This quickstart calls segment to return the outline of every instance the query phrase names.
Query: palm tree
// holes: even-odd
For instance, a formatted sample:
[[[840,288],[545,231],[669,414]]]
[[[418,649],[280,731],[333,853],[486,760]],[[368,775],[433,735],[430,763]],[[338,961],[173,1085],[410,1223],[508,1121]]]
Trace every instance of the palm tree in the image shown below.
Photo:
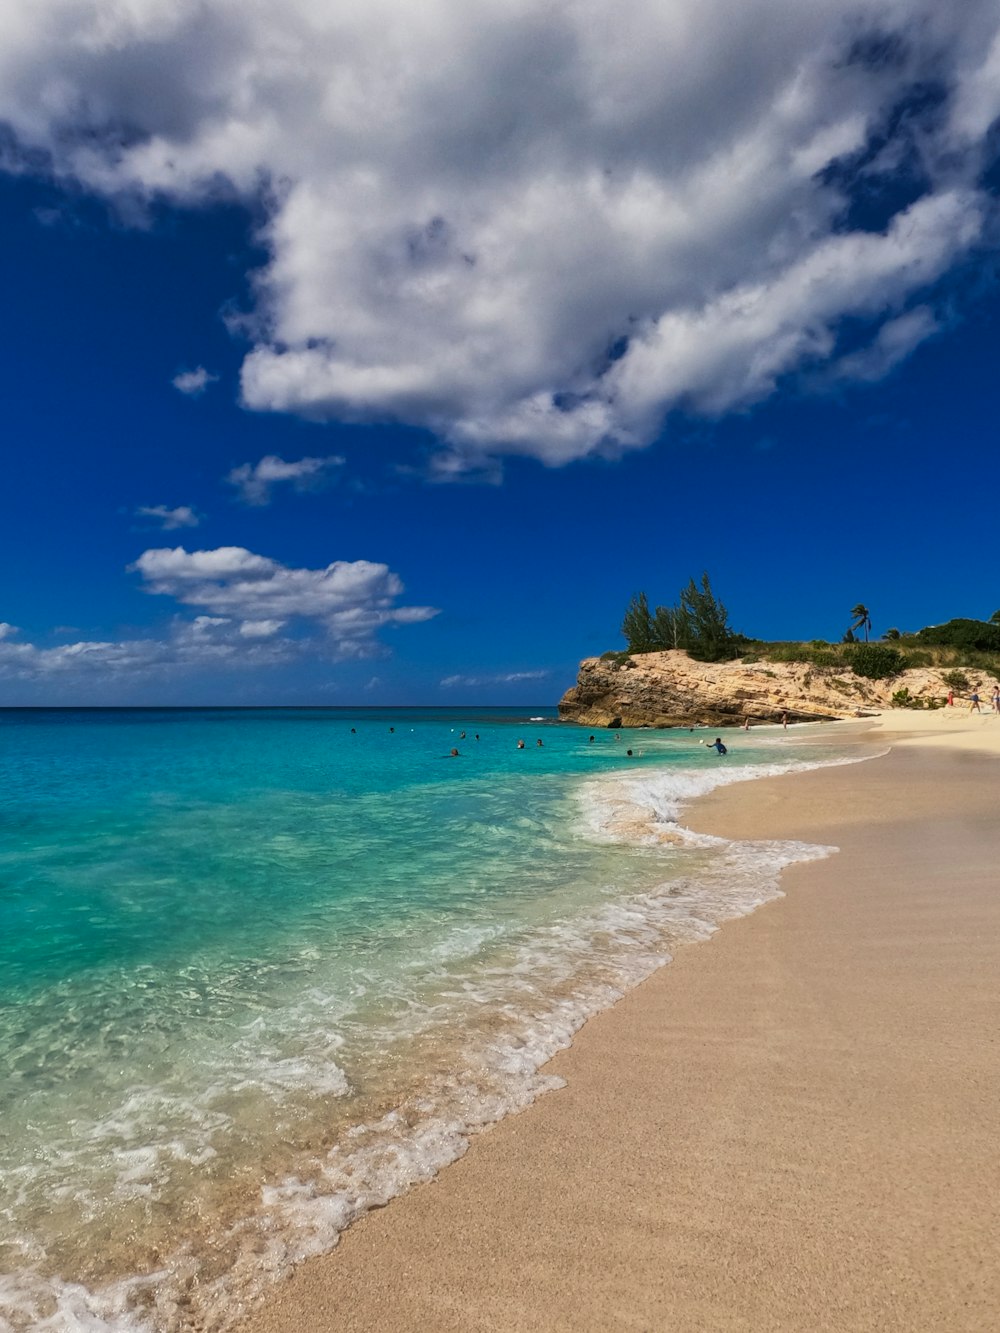
[[[865,638],[865,643],[869,642],[869,633],[871,628],[871,624],[869,610],[864,604],[859,603],[852,609],[851,614],[854,620],[850,628],[852,631],[863,627]]]

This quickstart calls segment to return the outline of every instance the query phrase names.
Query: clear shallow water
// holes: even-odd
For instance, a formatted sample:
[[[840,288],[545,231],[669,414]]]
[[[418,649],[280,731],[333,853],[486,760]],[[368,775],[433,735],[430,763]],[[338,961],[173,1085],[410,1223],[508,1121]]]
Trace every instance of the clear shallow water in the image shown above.
[[[556,723],[553,710],[300,710],[0,711],[0,1327],[53,1329],[224,1328],[263,1283],[306,1255],[328,1249],[352,1218],[461,1154],[469,1131],[527,1103],[555,1081],[538,1068],[584,1020],[667,959],[672,948],[775,895],[780,866],[819,851],[790,844],[732,844],[687,833],[676,821],[681,800],[720,783],[834,758],[799,731],[737,734],[724,761],[696,743],[708,733],[594,733]]]

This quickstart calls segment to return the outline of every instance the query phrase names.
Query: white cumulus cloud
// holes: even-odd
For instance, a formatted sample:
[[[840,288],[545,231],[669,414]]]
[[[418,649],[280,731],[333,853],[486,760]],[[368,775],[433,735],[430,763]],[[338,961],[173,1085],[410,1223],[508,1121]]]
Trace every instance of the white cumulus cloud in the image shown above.
[[[159,522],[162,530],[166,531],[198,526],[200,521],[199,515],[189,506],[179,506],[172,508],[162,505],[155,506],[140,506],[135,511],[137,516]]]
[[[460,475],[503,453],[531,455],[551,465],[647,444],[672,408],[715,415],[769,395],[784,375],[839,362],[841,376],[872,378],[880,346],[906,354],[906,316],[915,305],[934,313],[934,285],[995,234],[995,205],[980,183],[1000,105],[1000,11],[992,0],[620,0],[542,6],[521,0],[374,0],[355,6],[288,0],[278,10],[255,0],[35,0],[0,13],[0,119],[11,127],[3,158],[10,170],[34,170],[46,155],[51,173],[125,204],[158,198],[196,205],[228,193],[263,209],[267,262],[254,278],[254,307],[241,324],[254,341],[242,368],[242,398],[250,408],[352,420],[399,420],[431,429],[451,451],[435,475]],[[867,321],[873,355],[853,363],[838,342],[845,319]],[[199,392],[212,378],[202,366],[174,380],[183,392]]]
[[[399,604],[405,586],[387,565],[369,561],[336,561],[321,569],[292,568],[237,546],[189,552],[179,547],[146,550],[129,569],[141,576],[146,592],[171,598],[179,609],[163,635],[132,639],[82,640],[50,646],[13,640],[17,627],[0,621],[0,679],[45,680],[58,676],[71,684],[153,676],[206,668],[224,670],[272,667],[308,656],[342,659],[377,657],[384,652],[377,637],[383,628],[421,623],[439,614],[434,607]],[[295,632],[283,633],[292,622]]]
[[[287,461],[275,455],[267,455],[256,464],[245,463],[231,470],[224,479],[236,488],[240,499],[248,505],[263,506],[270,502],[273,488],[280,483],[290,483],[296,490],[301,491],[317,488],[328,478],[331,470],[346,462],[342,456],[307,457],[294,461]]]
[[[240,635],[245,638],[258,639],[271,638],[283,628],[285,621],[272,619],[270,620],[244,621],[239,628]]]
[[[218,381],[219,376],[208,371],[202,365],[193,370],[181,372],[173,378],[172,383],[181,393],[187,396],[197,396],[203,393],[208,385]]]
[[[401,579],[384,564],[364,560],[336,561],[321,569],[293,568],[236,546],[191,552],[181,547],[146,550],[130,568],[140,574],[149,593],[167,596],[207,614],[241,621],[241,638],[270,639],[289,620],[297,619],[320,625],[341,657],[369,656],[376,648],[376,635],[382,627],[418,623],[432,618],[438,611],[432,607],[397,605],[404,589]]]

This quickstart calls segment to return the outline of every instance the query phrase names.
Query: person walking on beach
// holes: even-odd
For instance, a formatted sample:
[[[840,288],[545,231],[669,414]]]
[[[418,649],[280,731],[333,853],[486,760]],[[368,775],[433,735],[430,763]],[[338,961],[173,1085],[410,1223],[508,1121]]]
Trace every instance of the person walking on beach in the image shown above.
[[[949,688],[947,699],[947,706],[952,708],[954,701],[954,690]]]
[[[991,700],[994,712],[1000,715],[1000,685],[995,685],[992,693]]]
[[[973,691],[969,697],[970,699],[970,705],[969,712],[981,713],[980,702],[980,697],[978,692]]]

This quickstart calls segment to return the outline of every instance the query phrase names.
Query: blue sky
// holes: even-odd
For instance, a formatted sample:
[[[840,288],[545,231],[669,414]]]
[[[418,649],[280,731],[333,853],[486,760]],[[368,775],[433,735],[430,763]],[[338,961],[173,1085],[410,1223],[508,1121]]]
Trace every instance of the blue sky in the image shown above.
[[[552,30],[545,81],[533,82],[518,57],[547,47],[531,24],[484,51],[447,3],[413,41],[449,42],[454,72],[445,106],[428,105],[423,69],[397,69],[400,92],[426,119],[410,140],[381,104],[378,129],[337,103],[340,157],[301,133],[302,109],[262,81],[265,116],[239,99],[240,135],[219,145],[219,110],[183,84],[176,55],[195,42],[221,102],[236,53],[256,71],[273,49],[238,7],[217,3],[217,48],[193,18],[98,49],[53,27],[17,48],[21,80],[0,105],[0,173],[3,447],[0,703],[540,703],[556,701],[583,656],[620,646],[617,626],[633,591],[671,601],[689,577],[708,570],[738,629],[763,638],[840,638],[856,601],[870,605],[876,630],[918,627],[953,615],[988,616],[1000,603],[992,559],[997,333],[994,51],[1000,24],[984,4],[919,48],[920,2],[898,5],[899,31],[862,50],[867,5],[847,46],[836,9],[786,30],[786,58],[726,42],[723,5],[705,40],[660,33],[663,59],[700,71],[678,103],[642,80],[647,40],[626,41],[597,88]],[[324,60],[311,69],[314,106],[387,57],[376,29],[355,32],[356,70]],[[77,80],[79,94],[54,109],[47,75]],[[288,41],[317,11],[300,0],[290,7]],[[636,19],[688,12],[687,0],[648,9],[635,0]],[[571,107],[551,92],[553,66],[576,91]],[[791,9],[755,0],[765,31]],[[509,99],[507,140],[496,142],[500,99]],[[718,125],[703,109],[728,89]],[[746,88],[728,83],[731,62],[742,61]]]

